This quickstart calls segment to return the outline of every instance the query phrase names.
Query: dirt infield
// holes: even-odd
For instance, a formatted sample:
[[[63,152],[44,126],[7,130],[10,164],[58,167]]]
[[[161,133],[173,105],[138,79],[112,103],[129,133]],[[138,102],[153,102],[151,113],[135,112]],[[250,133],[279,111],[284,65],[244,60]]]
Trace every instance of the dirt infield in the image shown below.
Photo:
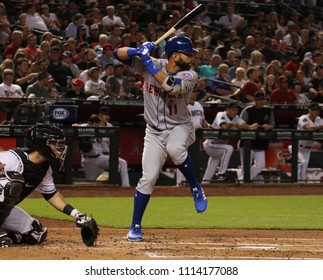
[[[100,237],[96,247],[87,247],[81,242],[79,231],[72,222],[59,221],[46,219],[40,219],[49,230],[48,238],[41,246],[15,246],[1,250],[0,259],[10,259],[75,260],[128,260],[141,259],[146,260],[199,259],[203,260],[210,259],[264,259],[268,260],[275,259],[323,259],[323,231],[248,230],[216,229],[201,230],[173,229],[144,229],[144,242],[134,243],[128,242],[125,237],[128,230],[122,229],[101,228]],[[297,194],[323,194],[323,187],[319,185],[296,185],[287,187],[283,185],[249,186],[230,186],[220,185],[211,187],[205,186],[206,195],[255,195],[274,194],[278,195]],[[108,197],[119,196],[133,196],[134,188],[125,188],[109,187],[101,185],[93,186],[62,186],[58,188],[65,197],[82,196],[104,196]],[[154,193],[155,196],[171,196],[188,195],[188,189],[170,187],[157,187]]]

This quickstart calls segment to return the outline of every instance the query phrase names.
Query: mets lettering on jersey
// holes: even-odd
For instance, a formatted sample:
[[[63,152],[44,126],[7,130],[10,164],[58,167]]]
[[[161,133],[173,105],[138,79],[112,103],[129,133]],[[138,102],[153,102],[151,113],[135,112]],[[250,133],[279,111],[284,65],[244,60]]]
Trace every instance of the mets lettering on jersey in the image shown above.
[[[152,84],[150,84],[146,82],[144,84],[144,88],[146,91],[146,92],[155,96],[158,96],[160,92],[161,88],[162,87],[158,87]]]
[[[160,93],[162,89],[161,87],[158,87],[152,84],[145,82],[144,87],[146,90],[146,92],[154,96],[159,96]],[[183,95],[181,94],[178,94],[174,95],[168,95],[168,98],[173,99],[182,99],[183,97]]]

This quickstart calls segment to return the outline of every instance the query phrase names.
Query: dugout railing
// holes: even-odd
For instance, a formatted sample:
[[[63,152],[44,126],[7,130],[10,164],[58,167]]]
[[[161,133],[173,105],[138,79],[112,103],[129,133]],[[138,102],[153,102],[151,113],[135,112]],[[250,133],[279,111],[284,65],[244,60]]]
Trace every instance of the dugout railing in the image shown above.
[[[227,130],[205,129],[198,129],[196,132],[196,141],[190,148],[190,153],[194,161],[196,174],[199,174],[200,170],[201,158],[200,143],[203,138],[223,139],[232,140],[244,140],[244,183],[250,183],[250,162],[251,140],[260,139],[273,141],[290,140],[292,145],[291,164],[291,173],[290,182],[294,183],[298,182],[297,178],[298,150],[298,141],[301,140],[323,141],[323,131],[307,131],[283,129],[278,129],[270,131],[261,131],[239,130]]]
[[[234,140],[244,140],[244,183],[250,183],[250,154],[250,146],[251,140],[258,139],[263,139],[273,141],[290,140],[292,145],[291,166],[291,171],[290,182],[294,183],[298,182],[297,178],[298,148],[298,140],[304,140],[323,141],[323,131],[305,131],[285,129],[278,129],[270,131],[229,130],[203,129],[196,130],[196,140],[194,144],[190,146],[189,151],[193,160],[196,173],[198,175],[201,167],[201,150],[200,148],[201,140],[207,138]],[[110,138],[109,178],[109,184],[118,184],[119,180],[118,167],[120,127],[62,127],[66,138],[66,143],[69,147],[67,153],[65,161],[64,183],[69,184],[73,183],[73,150],[76,149],[74,140],[83,137],[106,137]],[[0,126],[0,138],[16,138],[16,147],[25,147],[25,140],[26,130],[31,125],[11,125],[9,126]]]

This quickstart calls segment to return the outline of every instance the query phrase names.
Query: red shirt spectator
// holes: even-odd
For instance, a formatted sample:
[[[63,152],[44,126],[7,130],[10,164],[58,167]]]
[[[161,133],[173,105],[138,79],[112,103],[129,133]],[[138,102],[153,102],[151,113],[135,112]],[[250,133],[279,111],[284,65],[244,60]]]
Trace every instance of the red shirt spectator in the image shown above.
[[[258,82],[257,77],[257,69],[253,67],[249,67],[246,73],[247,77],[247,81],[243,84],[242,89],[243,94],[244,96],[247,100],[247,102],[253,102],[254,100],[254,93],[260,90],[261,88],[261,84]]]
[[[297,104],[298,101],[295,92],[292,90],[288,89],[288,78],[285,76],[280,76],[279,79],[280,87],[272,91],[270,99],[270,103],[273,104]]]
[[[299,56],[297,52],[294,52],[293,51],[291,60],[286,63],[284,67],[284,71],[290,71],[292,74],[294,79],[296,76],[296,74],[299,69],[300,69],[301,63],[299,61]]]
[[[251,101],[250,98],[253,98],[255,92],[259,91],[261,89],[261,85],[259,83],[251,82],[253,81],[248,81],[243,85],[242,90],[246,98],[250,101]]]
[[[5,48],[4,53],[4,58],[7,59],[13,59],[14,56],[16,52],[21,46],[23,39],[23,34],[21,31],[17,30],[16,30],[12,32],[11,38],[12,42]]]

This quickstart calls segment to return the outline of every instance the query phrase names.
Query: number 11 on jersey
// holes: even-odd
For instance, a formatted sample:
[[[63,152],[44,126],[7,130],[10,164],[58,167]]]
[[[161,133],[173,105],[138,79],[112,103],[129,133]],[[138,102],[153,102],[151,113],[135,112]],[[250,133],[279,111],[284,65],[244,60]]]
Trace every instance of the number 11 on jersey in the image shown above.
[[[169,115],[176,115],[177,113],[177,104],[173,104],[175,105],[169,105],[168,107],[169,111]]]

